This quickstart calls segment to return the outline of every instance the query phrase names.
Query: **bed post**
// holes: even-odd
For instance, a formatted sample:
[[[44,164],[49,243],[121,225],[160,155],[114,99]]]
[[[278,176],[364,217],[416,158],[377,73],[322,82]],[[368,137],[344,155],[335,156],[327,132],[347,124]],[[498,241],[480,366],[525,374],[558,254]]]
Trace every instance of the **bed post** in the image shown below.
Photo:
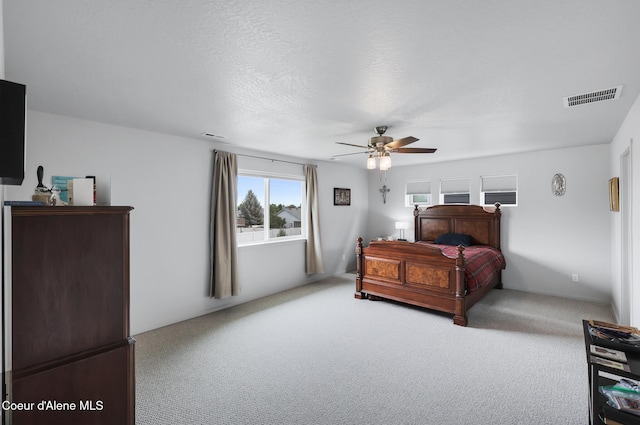
[[[465,248],[461,245],[457,246],[458,251],[458,255],[456,259],[456,263],[455,282],[456,286],[455,301],[455,314],[453,320],[455,325],[466,326],[467,322],[465,299],[466,286],[465,285],[465,261],[463,252]]]
[[[501,233],[500,235],[501,227],[500,223],[501,221],[501,211],[500,207],[501,205],[498,201],[493,205],[495,206],[494,215],[495,218],[493,226],[493,234],[494,246],[500,250],[501,248]]]
[[[362,243],[363,239],[358,236],[355,250],[356,256],[356,291],[354,295],[355,298],[360,299],[366,298],[366,294],[361,293],[362,287],[362,251],[363,247]]]
[[[414,217],[414,242],[416,242],[421,239],[419,237],[419,218],[418,220],[419,213],[418,204],[415,204],[413,213]]]
[[[500,225],[501,217],[501,211],[500,206],[502,205],[498,202],[494,204],[495,208],[494,215],[497,223],[494,226],[494,239],[496,242],[498,250],[501,250],[501,223]],[[494,288],[499,289],[503,289],[502,276],[502,272],[500,271],[498,276],[498,280]]]

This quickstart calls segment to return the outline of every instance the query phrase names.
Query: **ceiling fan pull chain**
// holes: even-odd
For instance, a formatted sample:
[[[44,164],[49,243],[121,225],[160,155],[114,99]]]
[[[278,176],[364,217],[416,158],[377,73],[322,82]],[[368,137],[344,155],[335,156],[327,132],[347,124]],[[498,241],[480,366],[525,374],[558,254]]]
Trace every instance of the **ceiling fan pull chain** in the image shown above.
[[[382,182],[386,182],[387,170],[381,169],[379,171],[379,181]],[[385,196],[386,198],[386,195]]]

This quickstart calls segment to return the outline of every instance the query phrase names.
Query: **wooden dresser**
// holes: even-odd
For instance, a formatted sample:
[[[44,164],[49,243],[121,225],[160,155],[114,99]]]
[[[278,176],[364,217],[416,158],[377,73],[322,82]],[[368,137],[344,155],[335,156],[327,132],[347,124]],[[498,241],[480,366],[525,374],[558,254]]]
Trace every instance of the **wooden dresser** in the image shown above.
[[[25,403],[26,410],[13,409],[4,413],[14,425],[39,424],[47,423],[133,425],[135,410],[134,341],[130,336],[129,313],[129,215],[131,207],[13,207],[5,211],[5,238],[10,238],[10,286],[5,291],[5,308],[10,308],[10,323],[5,325],[5,340],[10,348],[5,350],[11,366],[5,398],[14,403]]]

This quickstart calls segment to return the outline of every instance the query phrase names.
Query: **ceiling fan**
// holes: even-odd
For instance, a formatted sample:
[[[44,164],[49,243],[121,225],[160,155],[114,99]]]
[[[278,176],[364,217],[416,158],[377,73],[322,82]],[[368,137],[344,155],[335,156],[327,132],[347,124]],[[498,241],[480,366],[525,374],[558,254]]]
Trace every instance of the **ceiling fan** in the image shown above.
[[[384,171],[391,167],[390,153],[433,153],[437,150],[434,148],[408,148],[402,147],[420,140],[411,136],[400,139],[394,141],[393,138],[384,135],[388,127],[386,126],[378,126],[374,128],[378,136],[371,137],[367,146],[358,145],[340,142],[335,143],[355,147],[366,149],[366,151],[335,155],[331,158],[364,153],[370,154],[367,163],[367,169],[376,169],[376,155],[379,159],[380,163],[380,170]]]

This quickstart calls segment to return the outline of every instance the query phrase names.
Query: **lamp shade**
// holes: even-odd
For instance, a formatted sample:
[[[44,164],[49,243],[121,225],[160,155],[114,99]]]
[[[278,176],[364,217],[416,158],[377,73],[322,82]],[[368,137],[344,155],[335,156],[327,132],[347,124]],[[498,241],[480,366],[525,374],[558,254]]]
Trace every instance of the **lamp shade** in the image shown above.
[[[381,171],[385,171],[389,169],[391,166],[391,161],[390,157],[388,153],[385,153],[384,155],[380,157],[380,169]]]
[[[398,221],[399,222],[395,222],[395,228],[400,230],[400,236],[399,240],[404,241],[406,240],[404,234],[405,229],[407,229],[409,228],[409,224],[408,222]]]

